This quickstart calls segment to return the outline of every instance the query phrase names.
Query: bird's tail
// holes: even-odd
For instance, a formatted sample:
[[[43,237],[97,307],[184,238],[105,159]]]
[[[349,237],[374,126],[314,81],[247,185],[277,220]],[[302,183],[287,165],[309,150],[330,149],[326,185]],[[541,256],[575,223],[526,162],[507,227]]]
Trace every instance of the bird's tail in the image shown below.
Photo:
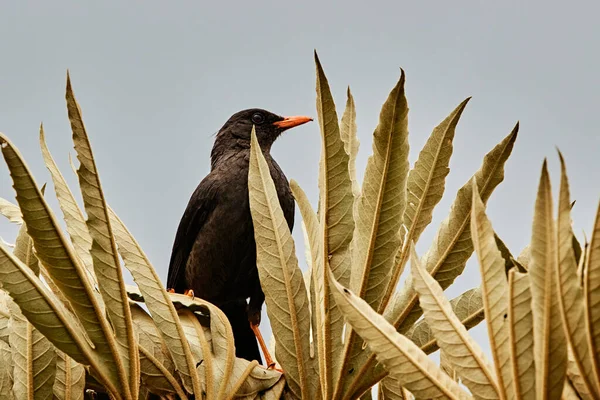
[[[232,302],[221,306],[220,308],[227,317],[231,325],[234,337],[236,350],[236,357],[245,359],[250,361],[255,360],[262,364],[262,361],[256,336],[252,330],[248,319],[247,308],[247,304],[245,300],[238,302]]]

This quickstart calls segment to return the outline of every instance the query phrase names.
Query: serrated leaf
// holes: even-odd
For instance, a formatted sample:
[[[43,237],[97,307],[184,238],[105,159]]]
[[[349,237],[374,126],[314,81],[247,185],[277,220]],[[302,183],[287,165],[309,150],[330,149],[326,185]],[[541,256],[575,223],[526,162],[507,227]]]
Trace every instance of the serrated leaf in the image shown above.
[[[351,257],[349,248],[354,228],[352,182],[349,172],[349,155],[346,151],[340,133],[334,101],[325,74],[315,51],[316,75],[317,111],[322,141],[322,148],[319,172],[319,208],[321,252],[320,268],[323,273],[324,301],[324,309],[332,312],[326,313],[323,323],[325,348],[324,359],[324,370],[321,375],[324,399],[332,396],[332,383],[338,381],[339,364],[342,347],[341,338],[343,330],[343,320],[330,292],[328,281],[327,268],[331,268],[336,279],[345,285],[349,284],[351,271],[350,267]]]
[[[330,272],[330,284],[337,303],[349,324],[367,343],[392,376],[403,386],[412,392],[416,398],[431,399],[465,399],[470,398],[459,386],[440,370],[436,364],[430,359],[411,341],[404,336],[396,332],[395,328],[380,315],[375,312],[366,302],[338,283]]]
[[[536,399],[536,377],[534,355],[533,318],[531,304],[531,296],[529,278],[528,274],[521,273],[513,269],[509,271],[508,316],[510,355],[511,365],[515,395],[516,399]]]
[[[95,374],[102,379],[104,385],[114,393],[119,393],[113,384],[115,380],[114,371],[106,362],[99,350],[93,350],[84,337],[85,333],[65,307],[46,287],[33,272],[4,247],[0,243],[0,280],[4,289],[8,291],[25,316],[44,336],[48,337],[55,346],[81,363],[90,364]]]
[[[556,228],[552,208],[552,195],[546,161],[545,160],[542,170],[535,208],[533,223],[531,245],[531,261],[529,270],[531,289],[533,318],[535,359],[536,369],[536,383],[538,394],[542,399],[560,399],[562,394],[566,371],[567,349],[558,297],[556,272],[557,268]]]
[[[92,240],[85,222],[85,218],[65,180],[54,160],[46,144],[43,126],[40,126],[40,145],[45,164],[51,175],[59,205],[62,211],[68,233],[74,248],[75,252],[85,267],[92,282],[97,284],[90,252],[92,245]]]
[[[118,250],[124,260],[126,268],[130,271],[142,294],[145,302],[153,317],[155,324],[160,331],[184,384],[189,392],[200,393],[200,385],[191,351],[178,317],[169,295],[162,284],[155,270],[140,246],[126,227],[109,206],[110,217],[112,224],[112,229],[118,244]]]
[[[353,263],[350,286],[355,292],[376,310],[380,308],[382,298],[390,280],[395,256],[401,245],[400,231],[406,200],[406,181],[408,173],[408,107],[404,90],[405,77],[403,71],[400,79],[390,93],[381,110],[378,125],[373,135],[373,153],[368,160],[361,194],[356,207],[356,226],[352,243]],[[346,370],[353,356],[361,351],[362,343],[352,331],[346,343],[340,370]],[[336,393],[341,390],[344,380],[337,380]]]
[[[294,395],[300,398],[307,397],[311,393],[309,337],[310,319],[307,294],[302,275],[295,254],[295,248],[290,230],[285,221],[270,172],[253,128],[251,136],[251,145],[249,175],[248,181],[250,205],[257,248],[257,266],[267,306],[267,311],[276,340],[276,357],[286,373],[287,381]]]
[[[56,358],[55,349],[48,339],[39,332],[22,314],[19,308],[14,302],[8,303],[12,323],[9,337],[9,341],[13,355],[14,370],[13,377],[14,381],[13,388],[13,393],[17,398],[40,399],[47,399],[53,397],[53,385],[56,373]],[[39,275],[38,261],[34,254],[33,244],[27,232],[25,224],[23,224],[17,237],[16,244],[13,254],[22,262],[30,268],[34,274]]]
[[[78,171],[79,182],[85,209],[88,217],[86,223],[92,241],[91,254],[100,292],[104,300],[108,317],[114,330],[120,358],[116,363],[118,368],[124,371],[120,375],[124,391],[123,395],[127,398],[137,398],[139,387],[139,356],[136,346],[127,295],[124,284],[124,279],[116,245],[112,231],[107,205],[105,200],[88,136],[82,118],[82,114],[73,92],[68,73],[66,93],[67,109],[73,135],[73,142],[80,165]]]
[[[584,267],[584,285],[585,316],[588,341],[597,385],[600,386],[600,204],[599,204],[590,241],[586,267]]]
[[[54,383],[53,390],[55,398],[63,400],[83,400],[84,396],[85,378],[85,371],[83,366],[75,361],[60,350],[56,350],[57,355],[56,362],[56,377]]]
[[[56,356],[53,345],[32,325],[23,316],[16,304],[12,303],[11,311],[12,325],[11,333],[9,338],[14,368],[13,377],[13,394],[19,399],[23,398],[30,399],[50,399],[53,395],[53,385],[56,372]]]
[[[18,206],[5,199],[0,198],[0,214],[6,217],[10,222],[14,223],[21,224],[23,221],[20,209]]]
[[[453,311],[467,330],[477,325],[484,320],[484,312],[481,288],[477,287],[469,290],[449,301]],[[405,335],[410,339],[428,355],[439,349],[434,335],[428,324],[426,319],[422,319],[413,325],[411,329],[407,331]]]
[[[597,380],[594,375],[593,367],[586,333],[583,296],[583,290],[579,284],[579,279],[577,275],[577,264],[573,248],[573,238],[570,213],[571,205],[569,186],[564,159],[559,151],[561,166],[561,182],[559,196],[557,231],[557,253],[558,259],[556,264],[558,281],[557,286],[558,291],[557,295],[567,340],[573,352],[573,359],[588,393],[592,394],[594,399],[600,399],[600,394],[597,386]]]
[[[414,287],[419,296],[419,303],[440,347],[446,354],[464,383],[477,398],[488,399],[500,399],[499,388],[490,365],[478,344],[470,336],[458,318],[453,312],[449,302],[445,297],[442,288],[434,279],[420,264],[413,245],[411,252],[411,269]]]
[[[513,399],[514,395],[509,352],[507,312],[508,308],[508,283],[506,277],[505,261],[497,246],[494,232],[491,223],[485,214],[485,207],[479,195],[475,181],[473,181],[473,195],[471,225],[471,232],[473,243],[479,263],[482,282],[483,302],[489,337],[499,389],[500,399]]]
[[[347,89],[347,99],[345,108],[340,125],[340,136],[344,143],[345,152],[349,155],[349,162],[348,166],[350,178],[352,181],[352,190],[355,200],[360,196],[360,187],[356,175],[356,159],[358,152],[360,143],[357,136],[356,115],[356,108],[354,100],[349,87]]]
[[[2,152],[12,177],[19,205],[28,228],[28,232],[34,243],[37,257],[48,271],[53,281],[67,299],[75,312],[76,316],[85,328],[85,333],[96,347],[95,353],[103,360],[98,365],[108,363],[109,366],[98,371],[104,379],[111,379],[103,383],[111,388],[115,396],[121,393],[118,379],[119,373],[113,361],[117,351],[111,328],[103,313],[102,304],[95,294],[84,267],[80,263],[60,229],[56,218],[52,212],[21,155],[8,139],[0,134],[0,141]],[[58,347],[76,359],[73,347],[65,349],[54,343]],[[15,291],[20,290],[19,285],[20,281],[13,281]],[[10,270],[18,271],[20,266],[13,263]],[[44,330],[34,323],[39,330],[45,334]],[[4,262],[11,263],[9,259],[4,258]],[[75,325],[76,321],[70,321],[70,325]],[[46,306],[46,310],[54,307]],[[23,309],[24,315],[29,315]],[[20,295],[21,291],[15,292]],[[78,360],[82,360],[81,355]]]
[[[443,288],[447,288],[457,276],[461,274],[467,261],[470,257],[473,251],[469,225],[472,199],[472,184],[470,179],[458,192],[448,217],[443,221],[429,250],[422,261],[428,271],[440,284]],[[511,133],[506,137],[485,156],[481,168],[474,174],[481,196],[485,203],[502,180],[504,175],[504,165],[509,157],[517,137],[518,123]],[[383,314],[385,318],[401,332],[406,332],[418,319],[423,314],[418,305],[418,297],[411,284],[411,277],[409,276],[404,286],[396,295]],[[350,366],[344,372],[351,370],[358,371],[352,380],[345,385],[344,393],[350,396],[354,393],[354,388],[369,387],[378,381],[385,372],[381,366],[375,366],[375,360],[374,355],[364,351],[358,355]]]
[[[403,214],[403,223],[406,234],[403,247],[399,253],[388,285],[381,306],[386,307],[402,273],[409,257],[408,244],[412,241],[417,242],[421,234],[432,220],[433,210],[442,198],[445,188],[445,179],[449,172],[449,164],[453,149],[453,141],[457,124],[470,98],[467,98],[447,117],[434,129],[421,151],[415,164],[408,174],[406,208]]]
[[[312,311],[312,321],[313,335],[316,336],[317,348],[317,357],[319,371],[325,371],[325,354],[331,350],[331,345],[325,343],[325,328],[324,323],[327,314],[334,312],[335,304],[328,303],[329,309],[325,310],[325,302],[324,297],[326,292],[324,288],[324,276],[323,265],[320,259],[321,245],[319,234],[320,228],[320,223],[305,193],[296,182],[292,179],[290,186],[301,213],[307,237],[306,247],[310,252],[311,269],[310,288],[310,304]],[[322,380],[320,381],[322,391],[325,391]],[[311,395],[316,397],[316,392]],[[325,375],[320,372],[320,376]]]
[[[408,107],[404,90],[405,77],[403,72],[398,82],[390,93],[381,110],[378,125],[373,135],[373,154],[368,158],[362,189],[362,193],[358,203],[356,226],[353,238],[353,268],[351,282],[351,288],[373,308],[378,310],[391,275],[394,258],[401,244],[400,229],[402,225],[402,217],[406,204],[406,181],[408,173]]]

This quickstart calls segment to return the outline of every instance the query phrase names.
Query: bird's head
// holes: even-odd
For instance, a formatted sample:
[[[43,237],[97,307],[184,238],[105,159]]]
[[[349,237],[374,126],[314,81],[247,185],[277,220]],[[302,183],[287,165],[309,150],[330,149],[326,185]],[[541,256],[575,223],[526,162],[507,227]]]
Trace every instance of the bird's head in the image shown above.
[[[249,148],[252,128],[252,126],[255,126],[256,135],[263,151],[269,151],[274,141],[286,130],[313,120],[312,118],[304,116],[299,116],[283,117],[262,109],[255,108],[253,109],[248,109],[234,113],[218,132],[213,150],[213,158],[220,153],[227,149],[242,148]]]

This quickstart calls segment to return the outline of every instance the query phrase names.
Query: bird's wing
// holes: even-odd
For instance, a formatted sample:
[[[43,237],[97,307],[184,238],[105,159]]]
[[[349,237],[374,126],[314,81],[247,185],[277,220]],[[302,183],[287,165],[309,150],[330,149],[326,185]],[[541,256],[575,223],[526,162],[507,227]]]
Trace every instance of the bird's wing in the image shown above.
[[[213,178],[209,175],[200,183],[191,197],[178,227],[173,247],[168,271],[167,284],[167,289],[173,289],[178,293],[182,293],[187,289],[185,273],[188,258],[198,234],[204,224],[215,207],[215,198],[217,186]]]

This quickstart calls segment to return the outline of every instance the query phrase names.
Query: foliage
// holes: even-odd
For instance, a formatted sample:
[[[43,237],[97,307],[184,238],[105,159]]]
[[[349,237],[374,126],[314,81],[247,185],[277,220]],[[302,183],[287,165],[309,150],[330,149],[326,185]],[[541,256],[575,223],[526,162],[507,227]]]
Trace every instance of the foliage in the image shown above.
[[[275,340],[275,356],[285,375],[235,357],[231,327],[219,309],[204,301],[167,293],[142,249],[105,200],[86,130],[68,79],[67,105],[80,166],[77,170],[84,207],[82,211],[51,156],[41,129],[41,148],[67,227],[68,239],[17,149],[2,135],[0,143],[16,189],[18,206],[0,198],[0,213],[22,226],[13,251],[0,244],[0,281],[8,295],[0,296],[0,395],[8,397],[82,399],[84,388],[107,391],[116,399],[146,398],[151,394],[163,397],[230,398],[276,398],[337,399],[371,398],[369,389],[379,382],[379,399],[436,398],[543,399],[600,398],[600,209],[590,241],[581,248],[571,229],[569,183],[563,156],[557,218],[553,213],[549,173],[544,162],[535,208],[531,244],[515,259],[494,231],[485,211],[487,200],[504,178],[504,168],[517,137],[518,125],[485,156],[480,168],[458,191],[447,218],[441,223],[428,251],[419,258],[414,246],[432,219],[433,210],[444,194],[456,127],[469,99],[460,103],[432,132],[412,169],[409,164],[408,111],[404,71],[382,107],[362,185],[357,182],[355,162],[358,147],[355,103],[349,89],[345,110],[340,121],[324,70],[315,54],[317,73],[317,110],[322,140],[317,213],[296,181],[290,183],[302,216],[309,271],[304,275],[299,266],[293,240],[282,213],[267,165],[253,133],[248,184],[257,248],[257,264]],[[449,301],[442,292],[460,275],[473,252],[478,259],[482,284]],[[486,318],[492,358],[488,358],[467,331]],[[124,285],[121,259],[138,286]],[[440,349],[439,366],[427,355]],[[397,287],[410,259],[410,270],[398,291]]]

